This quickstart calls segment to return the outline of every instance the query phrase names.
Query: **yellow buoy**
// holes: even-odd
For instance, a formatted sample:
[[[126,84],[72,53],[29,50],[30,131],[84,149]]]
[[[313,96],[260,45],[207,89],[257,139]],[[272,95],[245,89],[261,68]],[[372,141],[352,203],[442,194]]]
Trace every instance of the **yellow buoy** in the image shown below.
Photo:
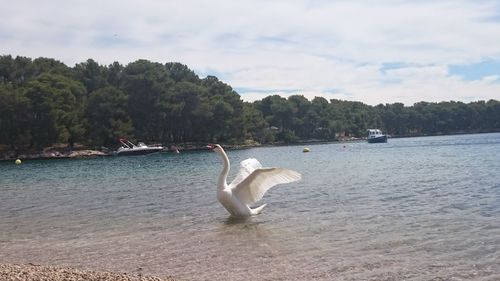
[[[15,162],[16,165],[18,165],[22,163],[23,162],[19,159],[16,159]]]
[[[306,152],[310,152],[310,149],[307,147],[306,146],[303,150],[304,154]]]

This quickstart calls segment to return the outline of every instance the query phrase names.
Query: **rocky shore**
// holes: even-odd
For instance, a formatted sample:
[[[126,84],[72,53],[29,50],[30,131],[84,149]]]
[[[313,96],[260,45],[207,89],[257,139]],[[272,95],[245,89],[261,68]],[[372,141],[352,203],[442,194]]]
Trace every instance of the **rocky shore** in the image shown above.
[[[97,157],[108,156],[112,155],[112,151],[107,151],[103,149],[94,149],[80,145],[76,145],[70,148],[65,144],[56,144],[56,145],[44,148],[40,150],[24,148],[19,148],[14,150],[9,147],[5,145],[0,145],[0,161],[16,160],[17,159],[25,160],[46,159],[53,159],[76,158],[92,158]]]
[[[161,278],[153,276],[144,276],[130,275],[126,273],[116,273],[104,271],[81,270],[73,268],[69,268],[45,266],[30,264],[25,265],[9,264],[0,264],[0,281],[57,281],[61,280],[68,281],[144,281],[175,281],[177,280],[170,277],[165,277]]]
[[[109,156],[113,156],[113,151],[107,148],[103,147],[97,150],[88,148],[80,145],[74,147],[74,149],[70,149],[65,145],[60,144],[54,146],[45,148],[40,151],[33,151],[25,150],[21,152],[16,152],[8,149],[4,146],[0,145],[0,161],[13,161],[17,159],[23,160],[55,159],[76,158],[91,158]],[[262,144],[255,141],[248,140],[243,143],[237,144],[220,144],[227,150],[252,148],[253,147],[267,147],[293,145],[304,145],[319,144],[337,142],[352,142],[364,140],[363,139],[349,138],[343,138],[338,140],[311,140],[291,142],[291,143],[278,142]],[[175,152],[200,151],[207,150],[205,143],[183,143],[164,146],[164,150],[161,152]]]
[[[75,147],[74,149],[70,149],[65,145],[61,144],[45,148],[43,150],[35,151],[25,150],[17,152],[0,146],[0,161],[13,161],[17,159],[24,160],[62,159],[69,158],[91,158],[109,156],[113,156],[113,151],[104,147],[98,150],[94,149],[90,149],[82,146]],[[207,150],[206,144],[192,143],[187,143],[180,145],[175,145],[165,146],[163,152],[173,152],[196,151],[200,151]],[[259,146],[261,144],[252,142],[248,144],[234,145],[225,145],[226,148],[233,149],[238,149]]]

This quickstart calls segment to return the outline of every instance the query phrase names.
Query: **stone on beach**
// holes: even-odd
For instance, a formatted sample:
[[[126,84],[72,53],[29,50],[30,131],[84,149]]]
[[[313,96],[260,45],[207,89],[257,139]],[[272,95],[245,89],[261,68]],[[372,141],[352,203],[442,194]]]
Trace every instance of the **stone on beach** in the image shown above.
[[[116,273],[104,271],[81,270],[73,268],[68,268],[36,265],[30,264],[26,265],[8,264],[0,264],[0,280],[4,281],[53,281],[64,280],[87,281],[107,280],[112,281],[174,281],[176,280],[170,277],[161,278],[153,276],[137,276],[124,273]]]

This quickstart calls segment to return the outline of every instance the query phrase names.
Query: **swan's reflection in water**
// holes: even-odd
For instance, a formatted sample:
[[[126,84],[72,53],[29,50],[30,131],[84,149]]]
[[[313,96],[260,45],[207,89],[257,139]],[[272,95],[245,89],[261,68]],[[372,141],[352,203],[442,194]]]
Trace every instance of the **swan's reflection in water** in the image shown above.
[[[232,235],[236,239],[250,241],[259,239],[263,243],[268,243],[279,239],[281,230],[275,224],[273,227],[273,222],[269,220],[263,220],[263,217],[234,217],[230,216],[222,220],[222,221],[217,228],[216,235],[222,239],[231,237]]]
[[[252,217],[241,217],[229,216],[223,220],[224,224],[229,226],[232,225],[240,225],[249,223],[252,224]]]

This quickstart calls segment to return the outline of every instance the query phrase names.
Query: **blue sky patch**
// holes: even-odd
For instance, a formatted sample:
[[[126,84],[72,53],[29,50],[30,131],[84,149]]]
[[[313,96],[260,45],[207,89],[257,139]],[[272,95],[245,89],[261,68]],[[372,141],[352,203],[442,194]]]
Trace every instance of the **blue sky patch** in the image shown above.
[[[386,71],[394,69],[404,68],[409,66],[408,64],[401,62],[391,62],[387,63],[384,63],[380,69],[380,72],[385,75],[386,73]]]
[[[449,75],[456,75],[460,76],[464,79],[469,81],[476,80],[480,80],[487,76],[497,75],[500,76],[500,61],[491,60],[487,60],[479,63],[470,64],[466,65],[451,65],[449,68]]]

